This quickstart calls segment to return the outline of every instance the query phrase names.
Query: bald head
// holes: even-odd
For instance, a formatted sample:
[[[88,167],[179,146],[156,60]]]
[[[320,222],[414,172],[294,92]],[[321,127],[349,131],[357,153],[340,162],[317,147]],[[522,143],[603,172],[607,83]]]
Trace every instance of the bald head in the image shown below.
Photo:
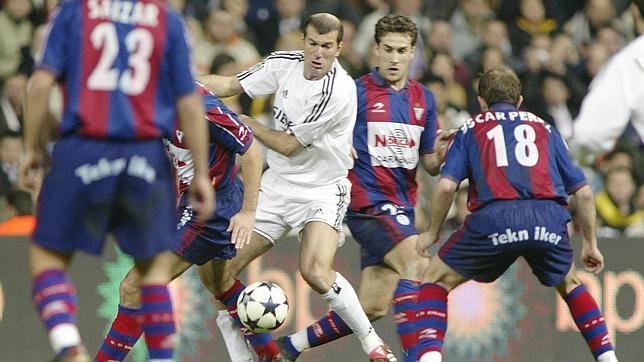
[[[338,31],[337,42],[339,45],[342,41],[343,37],[343,29],[342,22],[335,16],[331,14],[327,13],[316,13],[308,17],[302,25],[302,31],[305,39],[307,35],[307,30],[309,26],[313,27],[317,33],[321,35],[329,33],[333,31]]]

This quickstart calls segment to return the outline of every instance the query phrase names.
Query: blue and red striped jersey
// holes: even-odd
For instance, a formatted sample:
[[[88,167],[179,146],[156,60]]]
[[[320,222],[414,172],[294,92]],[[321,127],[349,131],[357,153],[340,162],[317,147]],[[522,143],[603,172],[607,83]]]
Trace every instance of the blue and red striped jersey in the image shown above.
[[[170,137],[176,127],[176,103],[179,98],[195,91],[191,66],[190,52],[182,19],[177,13],[169,9],[163,0],[65,0],[60,4],[50,20],[46,33],[45,43],[38,60],[38,67],[49,70],[55,74],[64,87],[64,108],[60,135],[77,134],[94,138],[135,139]]]
[[[208,162],[210,178],[215,180],[216,190],[222,190],[231,184],[237,172],[235,161],[236,154],[244,154],[253,141],[252,131],[242,123],[236,113],[227,108],[220,99],[197,82],[199,92],[206,111],[206,116],[210,137]],[[183,141],[183,132],[178,128],[168,147],[169,152],[172,158],[179,180],[179,191],[183,192],[188,189],[194,175],[192,154]]]
[[[518,110],[510,104],[500,103],[492,106],[490,110],[481,113],[467,120],[456,135],[448,151],[440,176],[452,179],[458,183],[465,179],[469,179],[468,207],[472,212],[495,200],[515,200],[548,199],[554,200],[563,205],[567,205],[567,196],[586,184],[585,176],[579,167],[574,164],[570,157],[567,146],[557,130],[532,113]]]
[[[410,79],[404,88],[398,91],[390,87],[376,70],[356,80],[358,96],[358,114],[353,136],[353,144],[358,156],[353,169],[349,173],[349,178],[352,183],[352,188],[350,209],[355,210],[385,202],[400,206],[413,208],[416,202],[416,194],[417,186],[415,177],[420,155],[433,152],[437,124],[434,98],[429,90],[416,81]]]

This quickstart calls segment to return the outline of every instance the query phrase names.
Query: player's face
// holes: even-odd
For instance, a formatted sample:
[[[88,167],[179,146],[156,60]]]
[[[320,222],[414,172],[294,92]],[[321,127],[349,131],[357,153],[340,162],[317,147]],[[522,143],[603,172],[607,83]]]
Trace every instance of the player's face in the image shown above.
[[[315,80],[320,79],[326,75],[330,70],[336,58],[339,54],[343,44],[337,42],[338,31],[332,31],[325,34],[319,34],[314,27],[309,25],[306,31],[306,35],[304,39],[304,75],[307,80]]]
[[[381,37],[380,42],[376,47],[377,63],[378,70],[381,76],[392,86],[397,89],[403,88],[408,78],[409,67],[415,51],[415,47],[411,42],[411,38],[408,34],[400,33],[388,33]]]

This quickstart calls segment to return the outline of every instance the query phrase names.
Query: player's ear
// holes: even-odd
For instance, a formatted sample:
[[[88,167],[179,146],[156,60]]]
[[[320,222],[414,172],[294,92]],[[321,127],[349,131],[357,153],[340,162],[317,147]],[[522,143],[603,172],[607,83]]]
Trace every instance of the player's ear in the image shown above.
[[[520,96],[518,97],[515,105],[517,109],[519,109],[523,101],[523,97],[522,95],[518,95]]]
[[[343,40],[342,42],[341,40],[338,44],[338,48],[335,55],[337,56],[335,57],[339,56],[344,44]]]
[[[485,111],[489,109],[487,102],[481,97],[479,96],[477,96],[477,99],[480,106],[481,111]]]

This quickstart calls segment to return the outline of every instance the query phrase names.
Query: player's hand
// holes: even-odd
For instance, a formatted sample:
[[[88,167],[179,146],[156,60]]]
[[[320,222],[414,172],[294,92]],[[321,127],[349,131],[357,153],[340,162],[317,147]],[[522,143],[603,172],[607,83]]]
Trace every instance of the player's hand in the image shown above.
[[[33,192],[38,192],[42,184],[44,171],[41,165],[42,158],[39,152],[35,151],[27,151],[19,165],[18,174],[18,186],[23,189]]]
[[[591,273],[598,274],[604,267],[604,258],[599,250],[596,245],[592,245],[583,241],[581,254],[581,258],[585,266],[584,270]]]
[[[250,242],[255,222],[255,210],[249,211],[242,210],[232,217],[227,231],[232,233],[231,238],[232,243],[235,245],[236,249],[240,249],[249,244]]]
[[[428,232],[420,233],[416,246],[416,250],[420,256],[428,258],[431,256],[429,252],[429,248],[438,241],[438,235],[433,235]]]
[[[434,145],[434,149],[441,163],[445,160],[447,150],[451,141],[459,129],[455,128],[446,131],[439,129],[436,132],[436,137]]]
[[[189,192],[189,202],[192,207],[196,211],[197,219],[202,222],[207,221],[211,216],[215,208],[215,192],[209,178],[205,175],[200,175],[196,174],[193,178]]]

